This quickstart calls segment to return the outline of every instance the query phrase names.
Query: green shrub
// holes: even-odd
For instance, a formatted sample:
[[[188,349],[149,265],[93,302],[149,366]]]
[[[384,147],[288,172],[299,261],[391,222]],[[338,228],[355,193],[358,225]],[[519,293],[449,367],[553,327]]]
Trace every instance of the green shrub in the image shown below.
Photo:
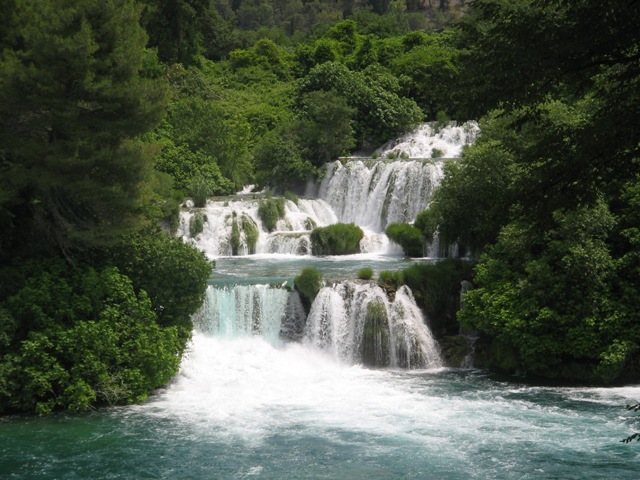
[[[378,283],[382,285],[382,286],[396,288],[403,284],[403,272],[380,271]]]
[[[354,224],[343,224],[339,223],[324,227],[316,228],[311,233],[312,250],[314,255],[342,255],[360,253],[360,241],[364,235],[363,231],[359,227]]]
[[[271,232],[276,228],[278,220],[285,217],[285,198],[266,198],[259,203],[258,214],[267,231]]]
[[[194,207],[201,208],[205,207],[208,197],[212,195],[213,191],[209,182],[205,178],[201,177],[196,177],[191,181],[189,185],[188,192],[194,203]]]
[[[405,254],[410,257],[423,257],[424,238],[420,230],[412,225],[401,223],[396,223],[388,225],[385,231],[386,235],[393,241],[401,246]]]
[[[207,221],[207,217],[204,213],[200,212],[196,212],[196,213],[192,215],[189,221],[189,233],[191,238],[195,238],[199,234],[203,232],[204,223]]]
[[[165,384],[177,373],[180,362],[181,343],[176,326],[163,328],[158,324],[149,298],[143,290],[136,294],[130,279],[113,267],[100,271],[81,265],[71,270],[61,259],[39,263],[16,294],[6,300],[0,313],[20,325],[0,357],[0,412],[27,411],[43,414],[56,409],[79,411],[102,405],[126,404],[141,400],[152,390]]]
[[[431,152],[431,158],[442,158],[444,155],[444,151],[440,149],[436,148],[433,148]]]
[[[426,209],[419,212],[413,225],[420,230],[427,242],[432,242],[434,238],[437,231],[437,224],[434,219],[434,215],[431,209]]]
[[[358,279],[365,280],[370,280],[373,276],[373,271],[371,268],[367,267],[358,271]]]
[[[301,297],[303,303],[308,310],[313,301],[322,287],[322,274],[314,268],[309,267],[303,269],[300,275],[296,276],[294,279],[294,284]]]

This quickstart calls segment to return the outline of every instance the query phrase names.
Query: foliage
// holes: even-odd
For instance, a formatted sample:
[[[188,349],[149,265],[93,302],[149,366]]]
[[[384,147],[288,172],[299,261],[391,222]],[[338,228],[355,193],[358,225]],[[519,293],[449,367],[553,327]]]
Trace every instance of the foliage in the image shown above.
[[[592,1],[528,0],[522,2],[477,0],[461,28],[458,84],[452,89],[459,112],[478,116],[494,109],[484,120],[480,139],[464,152],[461,162],[447,162],[445,178],[429,209],[417,217],[416,224],[429,238],[437,231],[442,242],[458,242],[481,254],[475,281],[477,288],[467,293],[460,320],[489,337],[489,366],[572,380],[609,382],[634,377],[632,366],[637,363],[640,335],[628,303],[638,292],[638,254],[636,210],[639,146],[634,113],[640,104],[637,54],[640,37],[632,27],[640,18],[638,4],[600,4]],[[599,46],[593,49],[581,48],[587,42]]]
[[[254,152],[258,183],[262,185],[268,185],[280,191],[292,190],[305,183],[309,176],[313,175],[318,170],[310,162],[302,157],[299,140],[293,132],[292,127],[283,126],[264,135],[257,143]]]
[[[98,272],[86,266],[72,271],[60,260],[38,263],[34,274],[29,276],[18,291],[2,303],[4,316],[12,318],[19,327],[11,343],[0,358],[0,412],[27,411],[46,413],[54,409],[65,408],[78,411],[95,406],[129,403],[145,398],[149,391],[166,383],[177,371],[180,362],[178,334],[175,328],[162,328],[156,323],[149,299],[143,291],[136,295],[130,280],[112,267]],[[37,265],[32,263],[27,270]]]
[[[358,279],[365,280],[371,280],[373,276],[373,271],[371,268],[367,267],[363,268],[358,271]]]
[[[348,106],[346,98],[340,96],[334,91],[314,91],[303,95],[301,102],[302,116],[296,127],[297,133],[306,158],[316,167],[335,159],[352,148],[356,145],[352,125],[355,109]]]
[[[438,336],[447,335],[457,335],[459,331],[459,324],[456,319],[456,313],[460,308],[461,286],[462,282],[471,280],[473,264],[465,260],[453,259],[444,259],[431,264],[416,264],[402,271],[402,282],[411,289],[417,303],[425,313],[432,331]]]
[[[501,228],[508,222],[510,207],[517,192],[516,185],[518,169],[516,165],[513,150],[519,147],[524,135],[517,138],[509,128],[508,118],[498,116],[494,114],[481,121],[482,134],[473,145],[466,149],[461,160],[453,162],[446,162],[444,166],[444,175],[439,188],[435,191],[428,209],[417,216],[415,226],[420,229],[427,240],[432,242],[437,231],[441,243],[446,244],[458,243],[476,252],[480,251],[484,246],[495,241]]]
[[[150,38],[149,45],[157,48],[159,57],[164,63],[181,63],[187,65],[194,64],[198,55],[203,49],[203,19],[208,19],[215,16],[215,11],[208,0],[144,0],[146,7],[143,17],[143,23]]]
[[[4,6],[10,15],[0,32],[0,155],[0,221],[2,250],[16,249],[25,251],[56,248],[70,255],[72,250],[89,245],[105,244],[141,224],[142,198],[157,147],[141,139],[141,135],[158,125],[166,105],[166,89],[161,79],[157,78],[158,66],[153,53],[145,48],[147,36],[138,23],[140,8],[131,0],[66,2],[18,0]]]
[[[246,240],[249,255],[250,254],[254,254],[256,250],[256,245],[259,237],[259,233],[258,226],[252,218],[245,214],[243,214],[241,218],[241,226],[244,232]]]
[[[145,291],[149,297],[159,325],[165,327],[176,326],[182,343],[181,348],[184,348],[192,330],[191,317],[202,304],[206,290],[206,281],[211,273],[212,266],[206,259],[203,253],[182,242],[180,238],[173,238],[155,229],[124,238],[121,243],[110,249],[105,259],[106,263],[115,266],[132,280],[134,287]]]
[[[353,224],[343,224],[339,223],[323,227],[315,228],[311,233],[312,252],[316,255],[344,255],[358,253],[360,252],[360,240],[363,238],[364,234],[361,228]]]
[[[346,66],[335,62],[326,62],[316,66],[301,80],[298,95],[298,105],[304,95],[316,91],[334,91],[336,95],[343,97],[348,105],[357,112],[353,127],[358,144],[372,143],[380,144],[414,128],[422,118],[423,114],[413,100],[399,95],[399,85],[393,76],[384,70],[373,70],[367,73],[349,70]]]
[[[323,285],[322,275],[318,270],[308,267],[303,269],[301,273],[294,278],[294,284],[296,289],[300,294],[302,300],[307,309],[308,310]]]
[[[258,210],[258,214],[266,230],[270,232],[276,229],[277,221],[285,217],[285,198],[267,198],[261,201]]]
[[[424,238],[420,230],[413,225],[398,223],[388,225],[385,231],[386,235],[393,241],[402,247],[405,254],[410,257],[424,257]]]
[[[381,271],[379,275],[379,284],[387,288],[391,288],[395,289],[402,285],[404,281],[402,271],[397,272],[387,271]]]
[[[611,281],[615,265],[605,241],[613,225],[613,218],[604,202],[600,202],[594,207],[584,207],[576,211],[558,211],[555,216],[555,227],[541,237],[525,225],[511,224],[504,228],[496,244],[487,250],[478,266],[475,282],[478,288],[465,295],[465,307],[460,313],[461,320],[469,327],[492,333],[500,343],[514,346],[518,367],[538,375],[570,377],[569,367],[575,363],[591,366],[590,380],[611,381],[620,375],[639,339],[633,316],[621,309],[611,310]]]

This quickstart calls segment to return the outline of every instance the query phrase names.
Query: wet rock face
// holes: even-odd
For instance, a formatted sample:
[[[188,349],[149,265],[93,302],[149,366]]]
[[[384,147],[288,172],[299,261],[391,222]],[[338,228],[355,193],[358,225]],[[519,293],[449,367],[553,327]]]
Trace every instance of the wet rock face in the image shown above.
[[[444,363],[447,366],[456,368],[472,366],[466,364],[469,356],[473,351],[473,349],[467,337],[460,335],[454,336],[445,336],[438,339]]]

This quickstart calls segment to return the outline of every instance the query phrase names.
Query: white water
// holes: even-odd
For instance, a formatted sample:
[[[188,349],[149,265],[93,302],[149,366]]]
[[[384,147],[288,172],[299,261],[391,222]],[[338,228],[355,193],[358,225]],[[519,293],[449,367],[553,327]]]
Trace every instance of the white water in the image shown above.
[[[378,345],[379,351],[384,351],[385,359],[379,359],[377,366],[416,368],[437,368],[443,366],[437,345],[426,325],[425,319],[408,288],[402,286],[395,294],[395,299],[391,302],[384,291],[374,283],[344,281],[321,289],[311,307],[308,318],[301,307],[297,293],[265,285],[208,286],[205,304],[193,320],[196,327],[205,334],[223,338],[260,337],[272,345],[283,345],[283,340],[303,338],[303,342],[312,348],[323,350],[345,364],[363,364],[363,350],[367,341],[371,342],[371,336],[365,339],[365,330],[372,327],[366,323],[371,307],[377,309],[381,331],[385,332],[384,339],[378,338],[378,342],[384,341],[384,345]]]
[[[437,157],[446,158],[456,158],[460,157],[464,146],[475,142],[480,130],[477,122],[471,121],[459,125],[454,122],[445,127],[439,127],[434,123],[427,123],[420,126],[416,130],[386,144],[375,152],[380,156],[386,158],[390,156],[425,159]]]
[[[364,345],[364,332],[369,328],[366,324],[370,308],[378,309],[382,324],[376,336],[376,340],[386,345],[377,345],[376,359],[382,354],[388,355],[388,365],[392,367],[425,368],[437,368],[443,365],[437,345],[426,325],[425,319],[407,287],[397,290],[394,301],[389,301],[385,292],[377,284],[346,281],[322,289],[318,294],[312,306],[308,317],[305,338],[309,343],[326,351],[341,361],[348,363],[361,363]]]
[[[352,160],[345,163],[338,161],[328,164],[325,175],[319,187],[319,197],[331,205],[339,220],[344,223],[355,223],[375,232],[382,232],[389,223],[413,222],[419,212],[428,206],[432,193],[442,177],[443,161],[424,161],[418,160],[408,161]]]

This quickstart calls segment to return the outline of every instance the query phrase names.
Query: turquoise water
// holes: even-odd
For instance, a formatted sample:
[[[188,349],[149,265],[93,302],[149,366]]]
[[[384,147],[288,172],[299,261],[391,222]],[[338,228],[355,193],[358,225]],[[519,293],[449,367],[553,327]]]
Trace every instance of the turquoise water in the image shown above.
[[[305,267],[312,267],[321,271],[325,280],[330,282],[350,278],[357,278],[358,271],[364,268],[372,268],[375,279],[382,270],[397,271],[408,267],[415,263],[427,263],[435,261],[429,258],[411,259],[403,257],[372,254],[361,254],[345,256],[335,256],[319,257],[269,254],[238,257],[225,257],[216,259],[216,267],[210,280],[211,284],[217,285],[291,282],[295,276],[300,274]]]
[[[196,331],[178,377],[142,405],[105,409],[86,414],[59,414],[46,417],[24,416],[0,417],[0,478],[14,479],[367,479],[636,479],[640,468],[640,443],[624,444],[619,441],[640,428],[640,415],[626,411],[625,405],[640,400],[640,386],[609,388],[577,388],[531,385],[516,377],[497,377],[478,370],[378,370],[347,364],[305,342],[286,343],[236,330],[230,335],[218,336]],[[345,278],[367,265],[376,271],[403,268],[411,263],[399,258],[374,259],[356,255],[345,260],[266,258],[220,259],[212,284],[228,288],[233,283],[254,283],[257,277],[270,284],[290,279],[311,262],[328,277]]]
[[[10,417],[0,422],[0,470],[3,478],[96,478],[289,479],[403,479],[407,478],[484,479],[636,479],[640,460],[640,445],[619,443],[638,423],[623,405],[640,394],[640,387],[601,389],[528,386],[513,379],[496,379],[477,371],[379,371],[342,366],[301,345],[278,349],[258,339],[221,340],[196,334],[194,350],[174,384],[142,406],[117,408],[81,415],[56,415],[49,417]]]

